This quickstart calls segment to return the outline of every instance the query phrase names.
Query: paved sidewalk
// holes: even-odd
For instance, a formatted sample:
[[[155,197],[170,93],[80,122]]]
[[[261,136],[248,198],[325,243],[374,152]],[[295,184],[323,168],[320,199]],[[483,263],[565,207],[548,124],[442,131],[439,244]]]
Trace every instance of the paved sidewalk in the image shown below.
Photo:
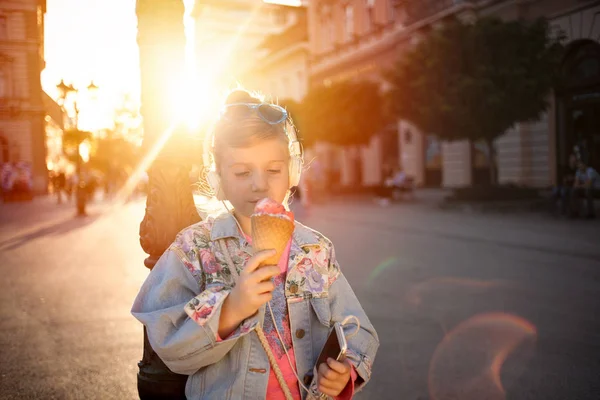
[[[32,230],[39,230],[45,227],[69,220],[81,219],[83,221],[93,219],[100,215],[111,207],[116,205],[114,202],[104,199],[101,193],[97,193],[93,200],[88,203],[86,208],[87,216],[83,217],[77,217],[76,212],[75,198],[70,201],[63,200],[62,204],[58,204],[55,196],[50,195],[36,196],[33,200],[28,202],[0,203],[0,239],[25,233]]]
[[[388,207],[396,207],[404,205],[427,207],[437,210],[467,214],[512,215],[526,216],[547,219],[563,219],[570,222],[581,220],[583,218],[568,219],[552,213],[551,199],[543,197],[532,199],[527,199],[492,201],[463,201],[449,202],[445,200],[452,195],[453,190],[446,188],[418,188],[412,197],[407,197],[392,202]],[[341,203],[377,203],[374,194],[362,194],[334,195],[321,204],[326,204],[330,202]],[[596,200],[596,214],[600,217],[600,201]],[[600,225],[600,218],[593,221],[586,221],[586,223]]]

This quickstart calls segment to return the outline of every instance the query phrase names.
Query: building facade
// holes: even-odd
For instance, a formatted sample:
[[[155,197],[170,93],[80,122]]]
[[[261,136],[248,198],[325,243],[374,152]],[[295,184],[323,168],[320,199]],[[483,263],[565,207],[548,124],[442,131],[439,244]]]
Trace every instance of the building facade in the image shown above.
[[[362,1],[314,1],[309,3],[308,21],[311,56],[310,61],[310,86],[328,85],[347,80],[372,80],[380,83],[382,92],[387,89],[382,74],[393,66],[398,54],[398,34],[405,29],[406,16],[403,8],[394,0],[364,0]],[[338,147],[323,146],[320,152],[324,155],[326,167],[336,169],[342,186],[364,185],[369,186],[378,185],[382,180],[382,165],[400,165],[399,136],[395,124],[374,135],[367,146]],[[417,175],[408,165],[404,166],[410,174]]]
[[[373,79],[381,82],[383,92],[387,90],[381,74],[391,68],[402,52],[448,18],[457,18],[468,21],[483,16],[496,16],[505,20],[545,18],[557,29],[562,29],[567,36],[568,51],[563,64],[564,85],[550,95],[550,107],[537,122],[518,124],[498,139],[496,145],[499,182],[535,187],[546,187],[556,183],[574,145],[580,147],[590,164],[600,167],[600,136],[599,101],[600,65],[598,42],[600,35],[600,5],[597,1],[573,0],[434,0],[412,1],[378,0],[317,0],[309,3],[310,85],[326,85],[339,80],[356,79]],[[343,149],[345,158],[362,157],[362,173],[344,177],[344,184],[374,185],[381,179],[380,170],[384,163],[397,163],[421,185],[459,187],[485,182],[488,176],[489,161],[482,146],[466,142],[441,142],[427,132],[422,132],[407,121],[399,120],[391,133],[376,135],[369,146],[355,149]]]
[[[306,93],[308,86],[308,62],[309,56],[306,8],[298,8],[293,10],[295,15],[294,23],[281,32],[269,35],[257,47],[265,54],[256,61],[251,69],[247,70],[243,79],[248,83],[249,87],[267,94],[277,99],[301,102]]]
[[[47,3],[43,0],[2,0],[0,4],[0,162],[5,172],[15,166],[26,170],[30,180],[29,185],[34,192],[41,193],[46,191],[48,180],[46,161],[45,126],[45,111],[41,86],[40,74],[44,67],[44,18]],[[3,190],[7,191],[8,180],[3,179]]]
[[[267,87],[262,77],[256,75],[258,63],[269,54],[269,49],[261,46],[268,37],[280,34],[296,25],[302,13],[301,8],[272,4],[251,0],[197,0],[192,14],[195,21],[195,53],[200,77],[210,76],[212,80],[211,84],[219,91],[230,89],[239,84],[249,89],[258,90],[279,98],[283,89],[284,79],[274,80]]]
[[[550,106],[536,122],[517,124],[496,140],[498,173],[498,181],[501,183],[543,188],[556,184],[560,179],[575,145],[579,148],[585,160],[596,168],[600,168],[600,45],[598,41],[600,34],[600,21],[597,17],[600,12],[600,4],[596,1],[541,0],[514,2],[510,1],[478,2],[472,4],[471,12],[475,17],[488,15],[500,17],[504,20],[546,18],[554,29],[560,29],[566,36],[566,51],[561,70],[563,84],[549,95]],[[442,144],[443,174],[444,186],[451,187],[468,186],[478,181],[477,169],[470,167],[475,147],[466,142],[457,142]]]

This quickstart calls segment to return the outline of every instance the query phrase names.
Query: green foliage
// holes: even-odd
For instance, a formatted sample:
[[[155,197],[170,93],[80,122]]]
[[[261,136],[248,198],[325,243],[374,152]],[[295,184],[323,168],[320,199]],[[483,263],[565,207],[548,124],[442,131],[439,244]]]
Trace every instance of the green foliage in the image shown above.
[[[140,148],[130,141],[121,136],[114,136],[109,134],[107,137],[96,139],[97,144],[94,153],[90,159],[90,167],[106,174],[110,171],[125,171],[129,172],[133,170],[139,162],[141,152]]]
[[[383,100],[377,83],[366,81],[354,82],[347,81],[327,86],[312,87],[303,100],[298,112],[297,123],[302,137],[308,146],[316,141],[322,141],[340,145],[349,145],[366,144],[374,134],[378,133],[386,124],[383,107]]]
[[[78,152],[79,146],[82,142],[86,141],[93,142],[93,136],[91,132],[74,129],[70,129],[63,132],[62,141],[63,152],[70,161],[74,163],[78,163]]]
[[[78,147],[83,141],[87,140],[91,140],[93,136],[91,132],[73,129],[71,130],[66,130],[63,134],[63,147],[70,148],[74,147]]]
[[[304,128],[305,122],[304,124],[303,104],[291,99],[278,100],[278,104],[286,109],[293,122],[297,132],[298,137],[302,144],[306,147],[310,147],[314,142],[314,137],[307,132]]]
[[[402,55],[394,70],[385,75],[392,87],[390,94],[391,107],[397,116],[412,122],[425,132],[433,133],[445,140],[482,140],[488,144],[493,153],[493,141],[516,123],[537,120],[548,105],[548,95],[557,81],[563,49],[561,42],[564,38],[561,34],[553,35],[547,21],[541,19],[528,23],[521,21],[504,22],[495,18],[481,18],[473,24],[467,24],[454,20],[433,31],[414,47]]]

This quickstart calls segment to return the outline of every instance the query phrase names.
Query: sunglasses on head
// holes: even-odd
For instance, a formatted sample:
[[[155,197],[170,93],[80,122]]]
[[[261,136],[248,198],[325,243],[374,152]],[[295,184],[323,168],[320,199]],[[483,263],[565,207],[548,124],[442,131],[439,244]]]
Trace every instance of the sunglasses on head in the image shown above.
[[[282,107],[274,104],[266,103],[233,103],[224,106],[221,112],[220,118],[229,121],[241,119],[249,117],[251,113],[255,112],[262,120],[272,125],[281,123],[288,118],[288,112]]]

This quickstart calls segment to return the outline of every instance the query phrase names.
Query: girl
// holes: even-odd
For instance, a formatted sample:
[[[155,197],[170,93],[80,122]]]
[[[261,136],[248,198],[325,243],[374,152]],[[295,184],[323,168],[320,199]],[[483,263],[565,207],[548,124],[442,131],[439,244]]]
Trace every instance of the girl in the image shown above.
[[[296,222],[293,234],[278,265],[261,266],[261,262],[276,253],[270,250],[252,253],[252,232],[250,218],[258,201],[268,197],[286,206],[290,187],[297,185],[302,165],[302,153],[287,112],[277,105],[266,103],[244,91],[236,90],[230,94],[212,135],[208,164],[213,168],[207,178],[218,199],[230,204],[234,209],[206,219],[183,230],[155,266],[144,283],[133,305],[132,314],[146,326],[150,345],[173,372],[189,375],[186,386],[186,398],[191,399],[302,399],[320,397],[350,398],[367,383],[379,343],[377,335],[339,267],[331,242],[321,234]],[[334,322],[341,322],[351,314],[361,323],[346,328],[348,349],[345,360],[337,361],[331,358],[315,367],[315,363]]]

